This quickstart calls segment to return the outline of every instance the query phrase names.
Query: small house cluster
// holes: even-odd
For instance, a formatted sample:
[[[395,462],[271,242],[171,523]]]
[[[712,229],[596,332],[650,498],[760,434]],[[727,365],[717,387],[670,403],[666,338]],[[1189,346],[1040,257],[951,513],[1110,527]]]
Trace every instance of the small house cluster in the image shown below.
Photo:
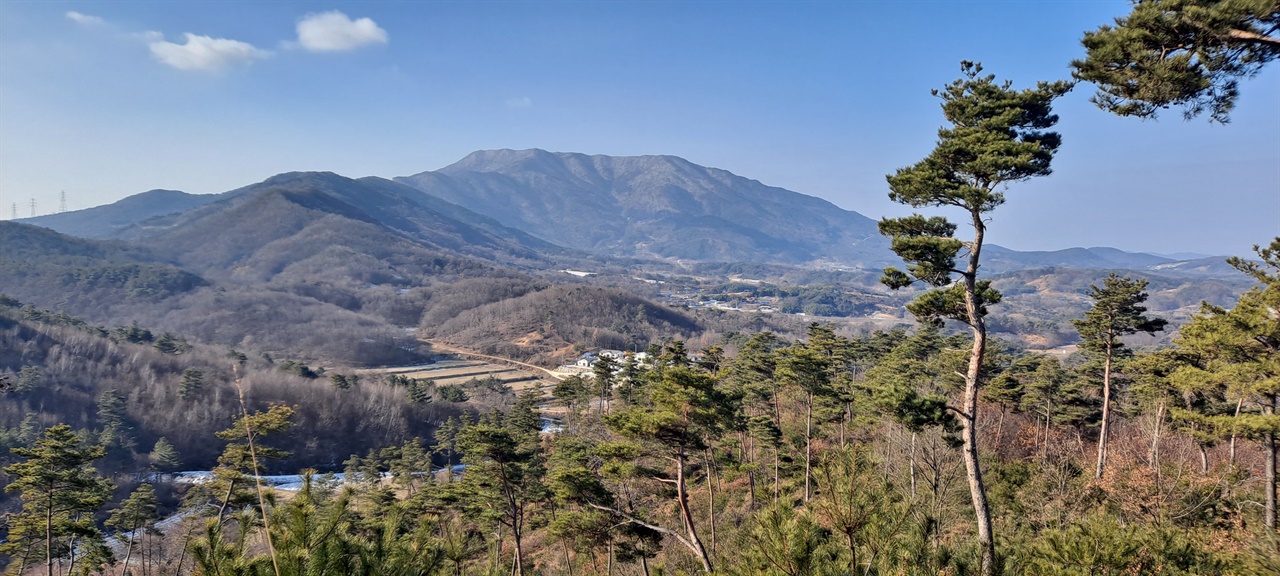
[[[612,349],[605,349],[601,350],[585,352],[573,362],[562,365],[555,371],[565,375],[576,375],[586,377],[593,377],[593,368],[597,361],[602,357],[610,358],[616,362],[617,366],[615,373],[621,371],[624,362],[629,353]],[[636,352],[631,354],[635,362],[642,364],[646,363],[649,357],[646,352]]]

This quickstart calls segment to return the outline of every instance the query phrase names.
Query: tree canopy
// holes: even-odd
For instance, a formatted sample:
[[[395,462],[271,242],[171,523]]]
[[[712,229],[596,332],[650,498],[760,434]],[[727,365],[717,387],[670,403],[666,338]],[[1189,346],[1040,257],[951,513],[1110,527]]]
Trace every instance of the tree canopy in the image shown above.
[[[1087,57],[1072,62],[1074,78],[1097,84],[1098,90],[1092,101],[1102,109],[1119,115],[1155,118],[1160,110],[1181,106],[1187,119],[1207,112],[1212,121],[1227,123],[1239,93],[1239,80],[1257,75],[1266,64],[1280,57],[1280,3],[1275,0],[1137,0],[1130,14],[1085,34],[1082,42],[1087,50]]]

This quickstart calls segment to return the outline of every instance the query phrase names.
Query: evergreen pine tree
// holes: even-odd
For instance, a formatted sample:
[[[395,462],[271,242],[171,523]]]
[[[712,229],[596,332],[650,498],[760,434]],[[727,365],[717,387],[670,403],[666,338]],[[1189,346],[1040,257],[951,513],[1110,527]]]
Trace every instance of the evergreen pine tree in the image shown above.
[[[204,382],[204,372],[195,368],[188,368],[183,371],[178,389],[178,396],[184,399],[191,398],[203,388]]]
[[[1104,280],[1104,287],[1091,286],[1089,294],[1095,304],[1086,314],[1084,319],[1072,320],[1082,339],[1080,347],[1090,354],[1099,355],[1103,363],[1102,382],[1102,416],[1095,469],[1095,478],[1101,478],[1106,465],[1110,430],[1111,404],[1113,393],[1113,372],[1116,359],[1128,356],[1128,351],[1120,338],[1139,332],[1152,334],[1163,329],[1167,322],[1163,319],[1145,316],[1146,307],[1140,305],[1148,299],[1145,291],[1148,281],[1120,277],[1113,273]]]
[[[150,453],[149,458],[151,462],[153,469],[163,472],[170,472],[178,469],[182,466],[180,456],[172,444],[165,438],[161,437],[156,442]]]
[[[124,573],[132,573],[129,567],[135,543],[141,535],[140,531],[150,529],[157,519],[157,499],[152,485],[144,483],[138,486],[132,494],[120,504],[119,508],[113,511],[105,524],[117,530],[116,539],[126,539],[126,553],[123,562]]]
[[[609,413],[609,402],[613,395],[613,390],[616,383],[615,373],[619,368],[618,364],[613,358],[601,355],[593,365],[594,385],[595,393],[599,398],[602,412]]]
[[[126,412],[125,396],[117,389],[113,388],[102,393],[97,400],[97,413],[100,430],[99,435],[100,441],[108,451],[131,451],[135,446],[132,430]]]
[[[1280,5],[1274,0],[1143,0],[1134,2],[1131,13],[1084,35],[1082,42],[1088,52],[1086,59],[1072,61],[1073,77],[1098,84],[1098,92],[1091,100],[1102,109],[1119,115],[1154,118],[1160,110],[1175,106],[1183,106],[1186,119],[1207,111],[1213,121],[1226,123],[1238,95],[1239,80],[1257,75],[1265,65],[1280,57]]]
[[[985,318],[989,306],[999,302],[1000,294],[978,276],[987,223],[987,214],[1003,203],[1005,185],[1050,174],[1050,164],[1062,141],[1058,134],[1049,130],[1058,120],[1051,112],[1051,102],[1071,89],[1069,82],[1040,82],[1035,89],[1013,90],[1010,82],[997,83],[993,75],[981,76],[981,65],[962,61],[963,78],[934,93],[942,99],[943,114],[953,127],[938,130],[938,145],[928,157],[887,177],[892,200],[915,207],[951,207],[963,210],[973,228],[973,238],[967,242],[953,237],[957,227],[942,217],[913,216],[881,220],[880,232],[892,239],[891,247],[908,265],[907,273],[892,267],[885,270],[884,282],[892,288],[903,288],[918,280],[934,288],[907,306],[921,322],[939,324],[945,319],[957,320],[971,327],[973,338],[961,405],[955,408],[962,425],[962,451],[977,527],[982,575],[993,576],[997,571],[994,536],[977,446],[978,390],[984,381],[983,366],[987,336]],[[962,249],[967,252],[966,264],[958,269],[955,263]]]
[[[6,492],[19,493],[23,508],[10,519],[8,539],[0,545],[0,553],[19,559],[23,565],[28,565],[34,542],[42,544],[47,576],[54,576],[54,561],[83,545],[86,550],[96,543],[100,545],[102,538],[92,516],[109,498],[113,487],[109,481],[99,476],[91,464],[105,454],[104,449],[98,445],[86,446],[68,425],[62,424],[47,429],[31,448],[14,448],[12,453],[26,460],[5,467],[4,471],[12,480],[5,488]]]
[[[1242,411],[1209,419],[1225,430],[1262,441],[1266,458],[1264,464],[1264,524],[1274,531],[1277,527],[1277,432],[1280,428],[1280,236],[1267,247],[1254,247],[1262,263],[1233,258],[1228,263],[1261,283],[1241,297],[1234,308],[1229,310],[1205,304],[1189,324],[1183,327],[1175,343],[1191,362],[1173,376],[1185,382],[1198,382],[1200,387],[1222,387],[1227,397],[1239,399]]]

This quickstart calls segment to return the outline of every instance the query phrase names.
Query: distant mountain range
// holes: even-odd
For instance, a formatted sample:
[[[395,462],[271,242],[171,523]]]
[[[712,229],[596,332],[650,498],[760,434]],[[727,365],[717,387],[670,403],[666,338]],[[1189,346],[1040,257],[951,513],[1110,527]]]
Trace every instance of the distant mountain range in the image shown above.
[[[400,239],[497,262],[536,262],[553,255],[592,254],[605,257],[712,262],[749,262],[875,269],[898,262],[872,219],[816,198],[669,156],[616,157],[530,150],[478,151],[443,169],[388,180],[374,177],[351,179],[329,173],[289,173],[219,195],[195,195],[156,189],[102,207],[19,220],[84,238],[123,238],[141,241],[179,259],[195,245],[220,245],[221,255],[204,264],[225,267],[248,257],[246,239],[277,232],[311,237],[328,224],[277,219],[284,204],[382,227]],[[1183,259],[1102,247],[1023,252],[990,245],[983,266],[991,274],[1045,266],[1159,271],[1169,275],[1208,276],[1232,273],[1220,259],[1190,253]]]
[[[17,220],[18,221],[48,228],[66,234],[83,238],[111,238],[121,234],[126,229],[140,222],[153,217],[183,212],[217,200],[220,195],[216,194],[194,195],[179,191],[157,189],[130,196],[112,204],[86,209]]]
[[[211,343],[356,363],[381,364],[422,359],[418,336],[551,364],[578,347],[643,347],[656,339],[693,336],[705,331],[790,330],[788,317],[678,315],[646,297],[664,299],[663,290],[698,290],[742,276],[787,284],[794,270],[841,299],[865,292],[880,312],[902,312],[874,283],[881,267],[898,262],[873,220],[818,199],[669,156],[616,157],[502,150],[477,152],[444,169],[391,180],[375,177],[354,179],[327,172],[286,173],[222,194],[198,195],[159,189],[90,209],[0,224],[0,294],[109,325],[137,322]],[[989,245],[982,266],[1009,293],[1006,333],[1031,333],[1080,313],[1085,288],[1114,269],[1153,279],[1164,309],[1184,319],[1204,298],[1225,305],[1249,283],[1219,257],[1179,259],[1102,247],[1026,253]],[[1074,333],[1064,328],[1052,340],[1070,342]],[[590,271],[591,278],[570,277],[565,270]]]
[[[145,219],[114,235],[152,248],[155,252],[209,274],[252,270],[259,279],[338,247],[392,260],[395,254],[428,249],[458,256],[468,256],[499,263],[543,263],[547,254],[563,253],[562,249],[517,230],[507,228],[488,218],[426,195],[413,188],[380,178],[349,179],[332,173],[283,173],[260,183],[219,195],[215,200],[183,212]]]

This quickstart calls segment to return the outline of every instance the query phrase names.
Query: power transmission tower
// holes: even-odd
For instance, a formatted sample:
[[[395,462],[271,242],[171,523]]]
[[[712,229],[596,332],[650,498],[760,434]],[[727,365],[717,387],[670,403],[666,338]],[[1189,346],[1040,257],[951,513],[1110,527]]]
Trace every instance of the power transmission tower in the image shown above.
[[[36,214],[36,201],[33,197],[30,200],[30,216],[35,218]]]
[[[60,196],[59,213],[63,213],[67,212],[67,200],[65,190],[62,190]]]
[[[15,201],[11,205],[11,220],[16,220],[18,217],[17,205]]]

